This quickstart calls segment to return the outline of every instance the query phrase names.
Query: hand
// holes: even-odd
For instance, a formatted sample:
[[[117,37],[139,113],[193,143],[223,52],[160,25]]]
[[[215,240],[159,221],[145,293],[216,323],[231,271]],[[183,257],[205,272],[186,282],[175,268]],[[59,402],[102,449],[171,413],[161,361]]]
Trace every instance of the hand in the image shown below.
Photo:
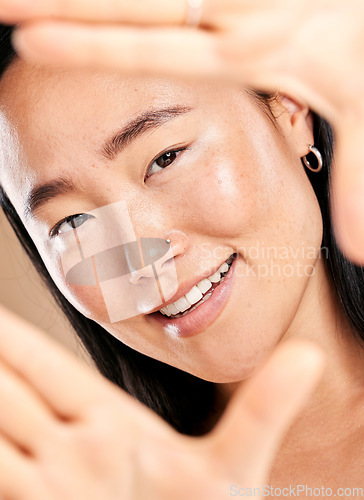
[[[1,326],[0,333],[0,497],[23,500],[72,500],[87,499],[124,500],[145,498],[163,500],[193,498],[220,499],[229,494],[232,484],[248,487],[263,485],[278,446],[285,431],[319,379],[323,365],[321,351],[308,342],[291,340],[279,347],[262,370],[234,395],[221,419],[211,432],[199,438],[179,434],[163,420],[142,404],[81,363],[62,347],[22,320],[0,307]]]
[[[187,29],[183,24],[186,12],[185,0],[141,0],[137,2],[126,0],[32,0],[0,0],[0,17],[4,22],[21,23],[15,40],[20,53],[29,61],[125,72],[135,74],[155,74],[185,77],[209,77],[229,79],[257,88],[288,91],[303,99],[315,110],[327,118],[335,128],[337,139],[336,163],[333,174],[332,190],[334,201],[333,208],[338,240],[347,256],[357,263],[364,264],[364,101],[362,93],[364,86],[364,3],[360,0],[204,0],[204,13],[201,29]]]

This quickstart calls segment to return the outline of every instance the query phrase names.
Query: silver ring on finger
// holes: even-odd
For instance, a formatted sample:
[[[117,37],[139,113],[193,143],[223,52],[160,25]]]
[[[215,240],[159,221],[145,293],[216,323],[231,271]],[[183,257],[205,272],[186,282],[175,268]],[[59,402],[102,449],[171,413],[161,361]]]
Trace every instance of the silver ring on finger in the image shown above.
[[[188,26],[198,28],[201,24],[203,9],[203,0],[186,0],[186,15],[185,24]]]

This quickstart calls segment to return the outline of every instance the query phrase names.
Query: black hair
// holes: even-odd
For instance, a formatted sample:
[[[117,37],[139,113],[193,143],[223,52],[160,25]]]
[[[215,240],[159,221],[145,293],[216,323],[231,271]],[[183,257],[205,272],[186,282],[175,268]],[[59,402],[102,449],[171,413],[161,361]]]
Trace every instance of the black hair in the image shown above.
[[[178,431],[190,435],[201,435],[209,430],[205,423],[216,414],[216,384],[206,381],[135,351],[115,338],[95,322],[87,318],[74,308],[57,288],[47,270],[33,242],[5,192],[0,185],[0,202],[5,214],[27,254],[75,331],[80,341],[91,357],[100,373],[153,410]],[[326,260],[328,270],[338,299],[352,327],[354,335],[360,343],[364,338],[364,316],[363,312],[364,282],[363,269],[349,262],[341,253],[334,238],[330,213],[330,166],[332,161],[334,137],[331,127],[324,119],[314,114],[314,131],[315,145],[322,152],[325,168],[318,174],[307,172],[320,205],[323,221],[323,234],[322,247],[327,249]],[[11,44],[11,35],[14,27],[0,25],[0,78],[16,56]],[[255,92],[256,98],[267,111],[274,96],[264,92]]]

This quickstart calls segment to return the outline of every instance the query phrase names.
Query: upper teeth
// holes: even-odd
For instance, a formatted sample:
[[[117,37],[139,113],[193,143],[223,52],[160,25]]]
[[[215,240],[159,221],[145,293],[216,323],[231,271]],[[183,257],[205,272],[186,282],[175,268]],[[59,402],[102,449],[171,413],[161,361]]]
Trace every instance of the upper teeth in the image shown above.
[[[218,283],[221,279],[221,274],[226,272],[229,270],[229,266],[227,262],[224,262],[216,272],[212,275],[200,281],[197,285],[193,286],[191,290],[182,297],[176,301],[161,309],[160,310],[163,314],[169,316],[178,314],[185,311],[195,304],[200,301],[204,294],[212,287],[212,283]],[[230,258],[227,260],[230,261]]]

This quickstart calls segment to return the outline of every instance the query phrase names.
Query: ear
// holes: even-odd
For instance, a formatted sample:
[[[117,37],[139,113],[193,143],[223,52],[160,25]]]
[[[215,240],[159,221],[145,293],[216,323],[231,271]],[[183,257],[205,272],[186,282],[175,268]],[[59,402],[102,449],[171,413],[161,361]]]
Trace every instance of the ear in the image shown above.
[[[285,94],[280,94],[277,98],[275,103],[277,107],[275,114],[277,122],[288,144],[299,157],[307,155],[309,151],[308,146],[309,144],[314,145],[313,128],[313,118],[308,106],[296,99]]]

